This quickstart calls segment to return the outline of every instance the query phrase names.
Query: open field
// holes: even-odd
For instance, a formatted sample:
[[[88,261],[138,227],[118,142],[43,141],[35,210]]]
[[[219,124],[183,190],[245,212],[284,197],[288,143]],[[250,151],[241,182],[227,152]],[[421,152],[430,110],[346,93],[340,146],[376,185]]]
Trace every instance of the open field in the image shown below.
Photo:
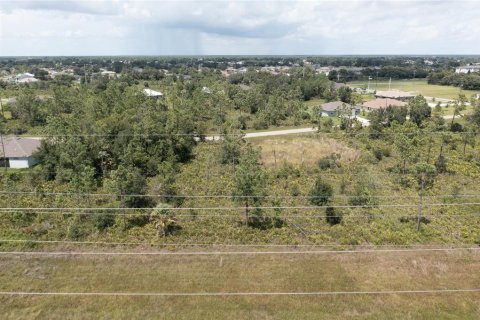
[[[458,87],[448,86],[432,85],[428,84],[426,80],[392,80],[391,85],[391,89],[395,89],[421,94],[425,96],[430,96],[440,98],[445,98],[452,99],[458,97],[458,93],[463,93],[468,97],[473,94],[478,92],[470,90],[462,90]],[[380,80],[377,86],[374,81],[370,81],[370,89],[384,90],[388,90],[389,85],[387,80]],[[368,81],[360,81],[356,82],[347,83],[353,87],[367,87]]]
[[[290,137],[282,137],[258,140],[254,140],[253,144],[261,147],[262,157],[262,161],[265,166],[270,167],[277,165],[279,166],[285,163],[294,164],[315,165],[316,161],[322,157],[331,155],[335,153],[340,155],[342,161],[350,162],[358,159],[360,155],[359,151],[351,148],[334,139],[323,137],[319,139],[314,137],[302,136],[292,136]]]
[[[398,252],[314,254],[241,255],[171,256],[79,256],[36,257],[17,255],[0,255],[0,291],[50,292],[161,293],[244,293],[261,292],[265,293],[375,291],[458,289],[480,289],[480,254],[476,251],[461,250],[446,252]],[[342,319],[353,317],[357,319],[478,319],[480,315],[480,292],[451,293],[419,293],[312,296],[250,296],[126,296],[122,297],[104,296],[0,296],[0,313],[3,319],[65,319],[106,318],[127,319],[135,318],[152,319],[315,319],[323,318]]]

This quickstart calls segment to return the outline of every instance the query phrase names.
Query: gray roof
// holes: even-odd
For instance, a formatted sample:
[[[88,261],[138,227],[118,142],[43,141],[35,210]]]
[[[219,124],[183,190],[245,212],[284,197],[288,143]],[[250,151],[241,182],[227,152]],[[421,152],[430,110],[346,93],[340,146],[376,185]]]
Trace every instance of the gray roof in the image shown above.
[[[28,157],[37,151],[41,144],[41,140],[37,139],[29,138],[24,138],[13,136],[4,136],[3,140],[5,152],[5,158],[18,157]],[[0,148],[0,154],[3,154],[3,150],[4,149]]]
[[[351,106],[350,104],[342,102],[343,101],[333,101],[335,102],[331,102],[325,103],[321,105],[321,109],[324,111],[335,111],[340,108],[341,108],[344,103],[346,107],[350,108]]]
[[[391,98],[395,99],[402,98],[410,98],[416,96],[412,94],[411,93],[399,90],[387,90],[385,91],[376,91],[376,94],[374,94],[378,97]]]

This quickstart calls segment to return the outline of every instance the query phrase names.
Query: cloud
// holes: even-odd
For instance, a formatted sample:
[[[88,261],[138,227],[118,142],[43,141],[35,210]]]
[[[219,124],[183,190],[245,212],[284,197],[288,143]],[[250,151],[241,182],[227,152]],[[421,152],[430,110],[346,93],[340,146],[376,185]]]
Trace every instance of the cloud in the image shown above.
[[[43,1],[0,1],[0,55],[96,54],[409,54],[429,53],[434,54],[462,53],[473,54],[480,52],[480,24],[478,4],[473,1],[371,1],[361,0],[339,1],[146,1],[134,0],[76,1]]]

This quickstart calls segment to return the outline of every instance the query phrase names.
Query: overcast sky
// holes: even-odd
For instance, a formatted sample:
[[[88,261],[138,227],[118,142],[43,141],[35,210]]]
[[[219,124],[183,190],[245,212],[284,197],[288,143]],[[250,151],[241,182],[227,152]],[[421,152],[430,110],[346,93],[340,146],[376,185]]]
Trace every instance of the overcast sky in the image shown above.
[[[233,54],[237,55],[304,54],[480,54],[480,2],[476,1],[367,1],[360,0],[340,1],[219,1],[140,1],[136,0],[74,1],[8,1],[0,0],[0,56],[19,55],[27,56],[38,55],[212,55]]]

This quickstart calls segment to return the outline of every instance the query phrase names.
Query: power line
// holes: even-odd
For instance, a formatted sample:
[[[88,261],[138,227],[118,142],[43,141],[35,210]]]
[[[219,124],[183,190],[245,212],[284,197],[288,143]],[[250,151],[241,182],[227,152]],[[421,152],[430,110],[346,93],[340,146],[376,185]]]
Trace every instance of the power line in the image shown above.
[[[247,207],[176,207],[169,208],[135,207],[131,208],[121,207],[0,207],[0,211],[19,211],[26,210],[24,211],[61,210],[66,210],[103,211],[112,211],[119,210],[117,211],[152,210],[180,211],[191,210],[243,210]],[[319,209],[325,209],[326,207],[337,208],[363,208],[367,209],[372,208],[417,208],[419,204],[379,204],[375,205],[339,205],[317,206],[256,206],[248,207],[250,209],[257,209],[261,210],[268,209],[294,209],[298,210]],[[423,207],[454,206],[471,206],[480,205],[480,202],[466,202],[462,203],[426,203],[422,204]]]
[[[406,248],[411,247],[460,248],[468,248],[472,246],[472,244],[463,243],[453,244],[384,244],[380,245],[370,244],[342,244],[338,243],[328,244],[236,244],[214,243],[160,243],[138,242],[120,242],[98,241],[80,241],[58,240],[40,240],[18,239],[0,239],[0,243],[30,243],[53,244],[98,245],[105,245],[144,246],[153,246],[192,247],[196,246],[199,247],[356,247],[360,248],[365,247],[404,247]]]
[[[151,197],[174,198],[242,198],[273,198],[275,199],[282,198],[315,199],[320,198],[353,198],[358,197],[353,195],[339,195],[330,197],[328,196],[317,196],[301,195],[297,196],[289,195],[217,195],[194,195],[154,194],[118,194],[96,193],[83,193],[61,192],[24,191],[4,191],[0,191],[0,195],[31,195],[42,196],[46,195],[51,196],[82,196],[128,197]],[[427,198],[456,197],[460,198],[469,197],[480,197],[480,194],[444,194],[442,195],[426,195],[422,197]],[[372,195],[371,198],[384,198],[417,199],[418,195],[405,196],[399,195],[377,195],[379,196]]]
[[[475,293],[480,292],[480,288],[464,288],[460,289],[435,289],[413,290],[390,290],[368,291],[327,291],[305,292],[39,292],[17,291],[0,291],[0,295],[7,296],[96,296],[112,296],[119,297],[123,296],[134,297],[213,297],[238,296],[335,296],[346,295],[350,296],[355,295],[384,295],[407,294],[441,294],[464,293]]]
[[[379,218],[390,218],[397,217],[395,218],[407,217],[410,215],[403,213],[357,213],[353,214],[349,213],[345,215],[336,215],[332,216],[311,214],[313,215],[305,215],[265,214],[262,216],[265,218],[278,218],[282,219],[303,218],[343,218],[347,217],[352,218],[362,218],[366,217]],[[152,213],[105,213],[100,210],[95,212],[55,211],[49,211],[31,212],[29,213],[42,214],[76,215],[80,216],[107,214],[120,217],[127,216],[150,216]],[[181,214],[175,214],[174,218],[188,217],[197,219],[198,218],[238,218],[239,214],[212,214],[190,213],[185,213]],[[480,217],[480,213],[468,213],[459,215],[443,213],[435,213],[437,214],[422,215],[427,218],[437,218],[441,217],[454,218],[475,218]],[[22,211],[21,209],[16,211],[0,211],[0,214],[14,214]],[[168,214],[165,214],[164,217],[168,217]]]
[[[81,252],[77,251],[0,251],[0,255],[15,255],[38,256],[109,256],[107,255],[116,256],[173,256],[220,255],[288,255],[292,254],[296,255],[301,254],[350,254],[373,253],[388,253],[411,252],[437,252],[460,251],[476,251],[480,250],[480,247],[463,247],[461,248],[426,248],[404,249],[383,249],[345,250],[319,250],[275,251],[196,251],[174,252],[169,251],[143,252],[91,252],[85,251]]]

